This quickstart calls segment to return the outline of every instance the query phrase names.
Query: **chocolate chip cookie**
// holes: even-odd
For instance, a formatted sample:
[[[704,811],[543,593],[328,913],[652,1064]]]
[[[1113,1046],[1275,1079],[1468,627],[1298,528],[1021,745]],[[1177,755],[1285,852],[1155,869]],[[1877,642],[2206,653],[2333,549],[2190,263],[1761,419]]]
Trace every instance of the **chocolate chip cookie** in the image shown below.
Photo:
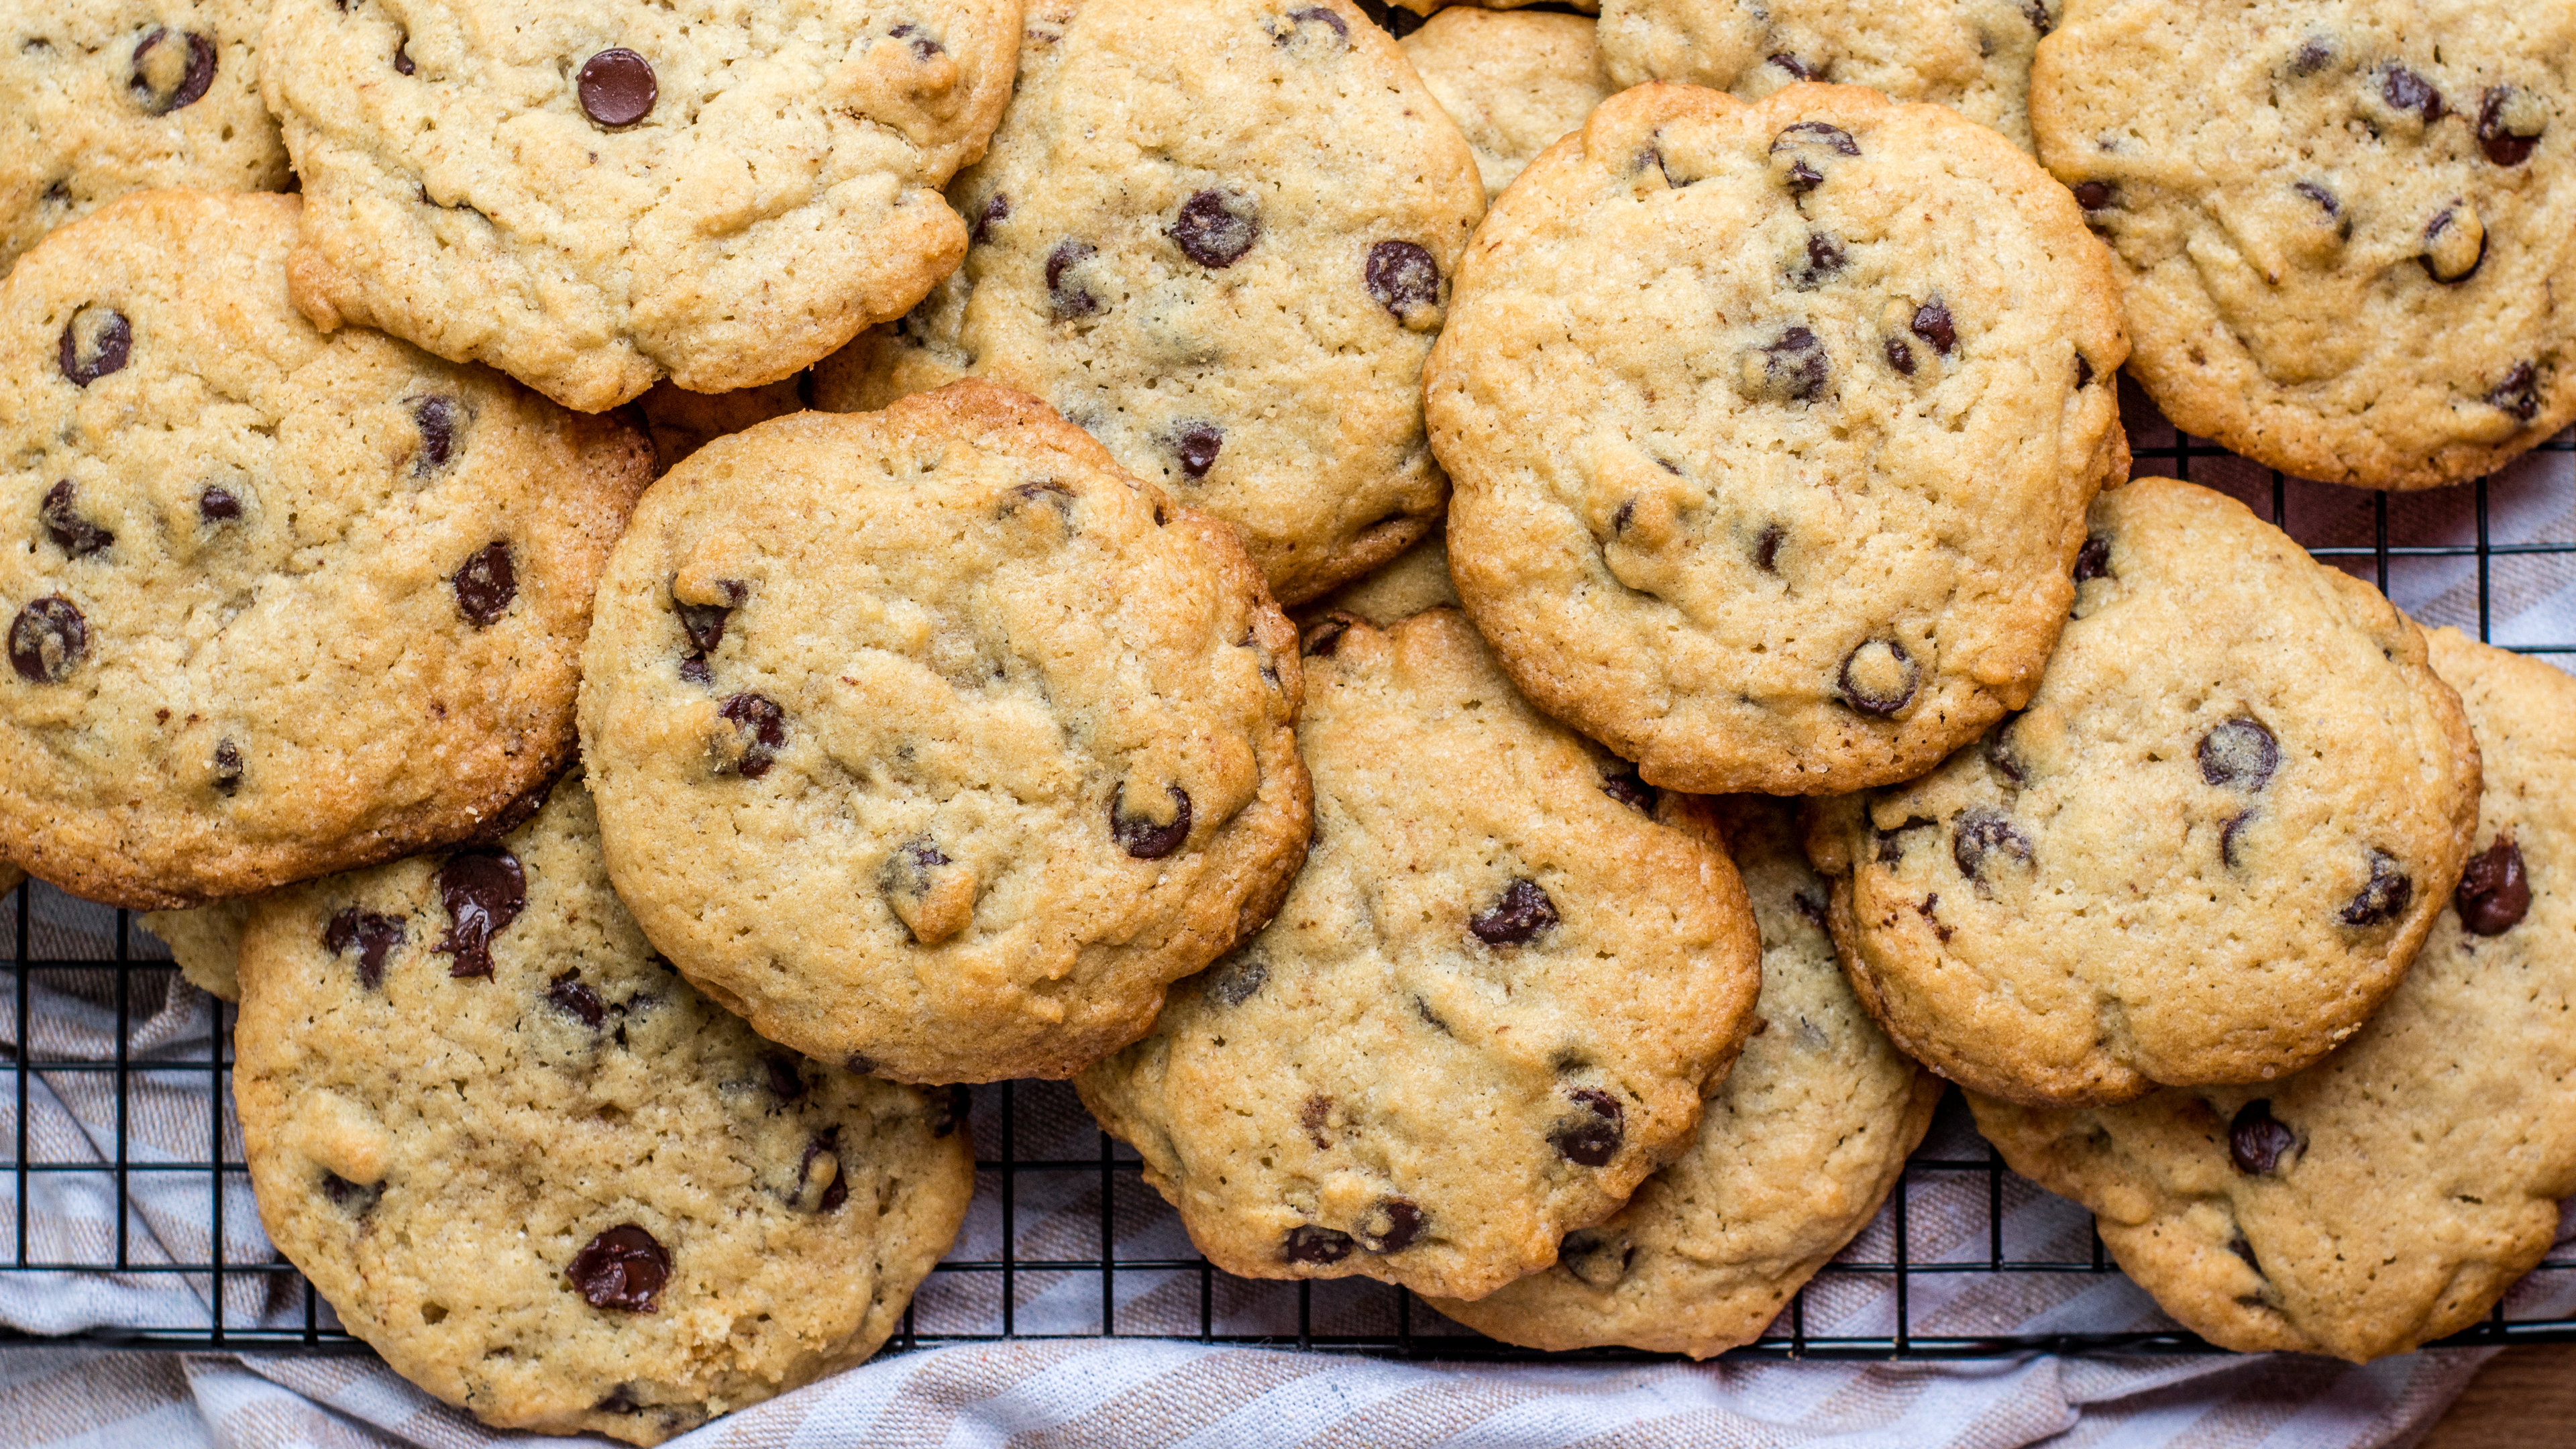
[[[1344,0],[1040,0],[1031,6],[1017,91],[986,157],[948,190],[975,235],[962,267],[899,325],[874,332],[817,371],[818,406],[859,410],[972,373],[1033,392],[1100,439],[1126,468],[1236,526],[1279,600],[1296,604],[1392,558],[1433,527],[1446,487],[1423,438],[1420,370],[1447,303],[1450,276],[1483,206],[1473,154],[1391,38]]]
[[[137,922],[168,947],[185,980],[206,992],[227,1001],[239,1001],[238,964],[242,933],[257,897],[243,897],[193,909],[147,912]]]
[[[2089,0],[2039,47],[2031,106],[2041,154],[2115,251],[2137,347],[2130,369],[2174,424],[2271,466],[2311,478],[2381,488],[2438,487],[2491,471],[2576,420],[2576,314],[2555,302],[2576,278],[2576,0],[2237,0],[2198,6],[2159,0]]]
[[[864,415],[801,413],[713,442],[653,485],[609,564],[586,662],[580,722],[614,878],[649,936],[697,983],[772,1038],[814,1056],[917,1082],[1066,1075],[1145,1033],[1169,983],[1200,969],[1271,917],[1306,847],[1310,794],[1293,733],[1301,687],[1294,637],[1230,529],[1127,474],[1088,436],[1028,396],[971,380]]]
[[[1858,87],[1792,86],[1753,106],[1700,88],[1658,85],[1622,92],[1524,172],[1481,227],[1425,379],[1432,443],[1456,486],[1448,528],[1451,570],[1467,610],[1531,700],[1638,763],[1643,779],[1673,789],[1807,795],[1912,777],[2028,699],[2065,615],[2087,502],[2127,470],[2112,376],[2126,352],[2109,265],[2065,191],[1997,135],[1937,106],[1900,104]]]
[[[1580,17],[1554,13],[1498,11],[1469,7],[1443,10],[1401,42],[1406,55],[1441,107],[1457,122],[1472,148],[1489,202],[1546,146],[1574,130],[1613,89],[1602,71],[1594,39],[1595,23]]]
[[[652,465],[648,446],[622,421],[574,415],[484,369],[460,367],[360,328],[323,336],[289,304],[286,271],[302,204],[294,196],[164,191],[129,197],[48,236],[0,285],[0,598],[9,667],[0,671],[0,852],[77,895],[134,908],[188,907],[482,833],[570,759],[578,657],[599,569]]]
[[[285,146],[258,93],[258,42],[268,6],[261,0],[0,0],[0,276],[44,234],[126,194],[164,187],[256,191],[281,189],[291,180]]]
[[[2471,1326],[2552,1247],[2563,1199],[2576,1191],[2576,949],[2576,779],[2576,683],[2554,669],[2441,630],[2429,636],[2431,664],[2459,691],[2481,746],[2487,776],[2474,855],[2409,974],[2359,1034],[2312,1068],[2263,1085],[2162,1091],[2120,1107],[2060,1112],[1972,1098],[1980,1126],[2015,1170],[2086,1205],[2118,1263],[2184,1325],[2228,1349],[2327,1352],[2357,1361],[2400,1352]]]
[[[915,303],[960,257],[967,232],[937,190],[979,153],[1009,93],[1021,16],[1018,0],[801,0],[746,9],[688,0],[662,5],[573,0],[532,8],[499,0],[411,0],[403,5],[281,0],[270,13],[261,78],[309,203],[294,275],[295,299],[319,324],[376,326],[451,359],[488,362],[570,406],[593,412],[633,399],[665,375],[687,389],[715,394],[783,379]]]
[[[2067,0],[1618,0],[1605,0],[1599,23],[1599,42],[1606,69],[1619,87],[1662,81],[1702,85],[1757,101],[1792,83],[1815,81],[1866,86],[1900,100],[1939,103],[2006,136],[2027,153],[2033,146],[2027,106],[2034,51],[2061,19]]]
[[[336,1308],[343,1323],[417,1386],[500,1427],[595,1432],[646,1445],[867,1358],[895,1329],[913,1290],[955,1236],[973,1188],[973,1156],[953,1097],[875,1080],[777,1048],[693,989],[657,955],[609,886],[591,802],[576,778],[558,785],[543,810],[495,845],[319,880],[262,899],[243,934],[236,1093],[251,1177],[270,1238]]]
[[[2030,706],[1918,782],[1837,800],[1819,812],[1808,845],[1835,883],[1832,926],[1860,997],[1903,1049],[1970,1089],[2041,1106],[2119,1102],[2159,1086],[2259,1082],[2304,1068],[2354,1032],[2403,977],[2469,857],[2480,792],[2479,752],[2456,694],[2428,667],[2421,633],[2370,587],[2313,560],[2293,541],[2224,496],[2175,480],[2142,478],[2099,499],[2077,568],[2078,604]]]
[[[1516,696],[1462,614],[1439,608],[1383,630],[1359,618],[1308,640],[1308,706],[1300,738],[1316,784],[1316,837],[1308,864],[1270,928],[1174,992],[1150,1036],[1075,1079],[1094,1115],[1144,1156],[1144,1177],[1175,1205],[1198,1248],[1225,1271],[1262,1278],[1364,1276],[1450,1297],[1476,1298],[1552,1261],[1561,1236],[1608,1218],[1648,1174],[1688,1146],[1705,1089],[1724,1074],[1748,1028],[1759,980],[1759,940],[1735,870],[1707,831],[1680,826],[1699,802],[1657,792],[1621,762],[1540,716]]]
[[[1759,1337],[1800,1287],[1875,1216],[1931,1122],[1943,1085],[1892,1046],[1851,995],[1825,926],[1827,890],[1799,850],[1794,807],[1758,797],[1728,797],[1711,803],[1759,924],[1763,974],[1751,1036],[1724,1083],[1708,1099],[1694,1143],[1682,1156],[1643,1183],[1628,1204],[1606,1222],[1565,1236],[1555,1264],[1477,1300],[1431,1299],[1442,1314],[1505,1342],[1553,1350],[1614,1344],[1705,1358]]]

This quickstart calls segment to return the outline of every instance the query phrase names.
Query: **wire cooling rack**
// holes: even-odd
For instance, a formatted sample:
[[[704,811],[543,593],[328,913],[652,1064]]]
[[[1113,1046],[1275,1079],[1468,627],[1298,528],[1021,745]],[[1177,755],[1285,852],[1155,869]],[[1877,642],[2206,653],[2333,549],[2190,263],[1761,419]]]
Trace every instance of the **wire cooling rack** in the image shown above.
[[[232,1010],[181,984],[163,949],[128,916],[31,885],[4,899],[14,946],[0,1039],[0,1144],[11,1201],[0,1208],[0,1310],[21,1321],[69,1322],[71,1332],[0,1331],[0,1342],[114,1344],[149,1348],[357,1350],[328,1307],[260,1238],[230,1101]],[[1128,1151],[1094,1126],[1062,1083],[1026,1081],[976,1090],[973,1122],[980,1156],[977,1198],[957,1247],[924,1284],[889,1351],[960,1341],[1146,1335],[1441,1358],[1541,1359],[1459,1328],[1404,1291],[1362,1279],[1263,1283],[1219,1273],[1196,1254]],[[2008,1172],[1978,1137],[1954,1093],[1878,1220],[1808,1286],[1746,1355],[1939,1359],[2025,1351],[2189,1352],[2207,1345],[2165,1322],[2108,1261],[2086,1215]],[[2576,437],[2563,435],[2496,478],[2426,494],[2375,494],[2288,479],[2164,426],[2134,388],[2123,388],[2138,472],[2179,475],[2234,494],[2327,560],[2372,581],[2428,624],[2448,623],[2576,670]],[[2458,1343],[2576,1339],[2576,1256],[2563,1248]],[[106,1293],[153,1307],[103,1327],[77,1307]],[[1608,1349],[1558,1359],[1646,1358]],[[2140,1324],[2117,1333],[2051,1325]]]

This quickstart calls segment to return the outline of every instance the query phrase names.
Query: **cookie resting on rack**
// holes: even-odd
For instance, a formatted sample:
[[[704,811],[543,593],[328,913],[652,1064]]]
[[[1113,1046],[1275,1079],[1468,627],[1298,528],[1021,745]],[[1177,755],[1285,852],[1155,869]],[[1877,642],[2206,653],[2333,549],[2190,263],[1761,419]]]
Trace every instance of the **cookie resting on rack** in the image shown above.
[[[2358,1361],[2401,1352],[2474,1326],[2556,1241],[2562,1201],[2576,1184],[2576,856],[2576,682],[2546,664],[2489,647],[2445,628],[2429,636],[2432,666],[2461,693],[2487,765],[2475,853],[2408,976],[2357,1035],[2312,1068],[2265,1084],[2164,1091],[2122,1106],[2065,1112],[1972,1098],[1980,1127],[2016,1171],[2087,1206],[2118,1264],[2185,1327],[2226,1348],[2327,1353]]]

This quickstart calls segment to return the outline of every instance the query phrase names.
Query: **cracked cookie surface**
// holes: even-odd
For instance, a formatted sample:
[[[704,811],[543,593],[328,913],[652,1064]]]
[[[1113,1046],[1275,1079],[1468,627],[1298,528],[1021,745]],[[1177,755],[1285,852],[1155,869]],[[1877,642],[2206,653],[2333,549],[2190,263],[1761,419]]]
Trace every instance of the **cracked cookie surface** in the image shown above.
[[[2262,1081],[2307,1066],[2357,1029],[2403,977],[2467,860],[2480,794],[2479,753],[2457,696],[2426,664],[2422,634],[2371,588],[2321,563],[2231,499],[2186,483],[2142,477],[2094,504],[2074,615],[2028,708],[1918,781],[1822,805],[1808,841],[1818,865],[1835,878],[1832,926],[1862,1000],[1909,1053],[1972,1090],[2040,1104],[2116,1103],[2166,1084]]]
[[[1294,637],[1229,528],[1126,473],[1088,436],[1027,396],[972,380],[868,414],[803,413],[713,441],[646,493],[604,579],[581,695],[582,737],[618,886],[650,936],[696,982],[773,1038],[815,1056],[921,1082],[1066,1075],[1145,1032],[1169,982],[1199,969],[1270,917],[1305,849],[1309,795],[1293,732],[1301,689]]]
[[[2227,1349],[2324,1352],[2359,1361],[2399,1352],[2472,1326],[2554,1243],[2562,1199],[2576,1192],[2576,1041],[2566,1026],[2576,1007],[2576,752],[2566,725],[2576,714],[2576,682],[2555,670],[2442,629],[2428,636],[2431,665],[2460,692],[2486,762],[2474,857],[2404,981],[2355,1037],[2306,1071],[2261,1085],[2164,1091],[2122,1106],[2078,1111],[2035,1109],[1972,1096],[1980,1127],[2016,1171],[2088,1207],[2118,1264],[2185,1326]]]
[[[1994,133],[1935,106],[1900,104],[1858,87],[1792,86],[1753,106],[1700,88],[1651,84],[1620,93],[1527,169],[1480,228],[1425,380],[1432,441],[1455,486],[1447,540],[1458,593],[1523,693],[1676,789],[1811,795],[1916,775],[2030,696],[2064,615],[2087,502],[2128,464],[2111,377],[2126,352],[2109,265],[2064,189]]]
[[[1309,861],[1271,926],[1205,973],[1176,987],[1152,1034],[1075,1079],[1087,1107],[1143,1156],[1146,1179],[1177,1207],[1194,1243],[1225,1271],[1264,1278],[1366,1276],[1432,1293],[1475,1298],[1554,1260],[1560,1237],[1608,1217],[1646,1175],[1688,1145],[1706,1083],[1724,1073],[1750,1025],[1760,947],[1735,869],[1705,830],[1678,826],[1700,803],[1654,791],[1621,762],[1540,716],[1514,694],[1462,614],[1435,608],[1385,630],[1347,615],[1308,630],[1308,706],[1300,736],[1316,786],[1316,836]]]

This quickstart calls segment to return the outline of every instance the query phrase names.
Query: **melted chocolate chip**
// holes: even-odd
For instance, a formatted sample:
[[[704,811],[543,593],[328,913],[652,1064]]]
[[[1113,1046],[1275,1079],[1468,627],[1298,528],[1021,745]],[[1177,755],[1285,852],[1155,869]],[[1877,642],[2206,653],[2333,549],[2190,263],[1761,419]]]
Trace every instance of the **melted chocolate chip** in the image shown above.
[[[2340,205],[2335,196],[2322,185],[2307,181],[2300,181],[2293,184],[2294,191],[2320,208],[2327,217],[2331,218],[2340,215]]]
[[[1168,233],[1190,260],[1210,269],[1223,269],[1249,252],[1261,233],[1256,208],[1252,199],[1215,190],[1200,190],[1185,201]]]
[[[674,599],[674,611],[688,641],[694,650],[701,655],[711,653],[721,644],[731,612],[747,595],[747,587],[739,581],[723,580],[718,585],[731,603],[716,605],[692,604]]]
[[[1805,325],[1792,325],[1759,350],[1761,394],[1777,401],[1807,403],[1824,395],[1828,381],[1828,356],[1822,341]]]
[[[1467,922],[1472,933],[1486,944],[1496,946],[1525,944],[1558,923],[1560,917],[1547,892],[1534,881],[1524,877],[1512,880],[1494,905],[1472,915]]]
[[[2423,231],[2424,251],[2416,258],[2429,277],[2445,285],[2459,285],[2473,278],[2482,267],[2487,251],[2488,237],[2481,226],[2477,233],[2474,252],[2463,261],[2459,254],[2466,243],[2455,239],[2466,235],[2466,227],[2477,222],[2473,210],[2464,221],[2462,204],[2456,201],[2435,214]]]
[[[746,692],[729,696],[720,707],[719,714],[746,737],[740,758],[732,767],[732,771],[747,779],[757,779],[767,772],[785,743],[784,710],[764,695]]]
[[[321,1185],[323,1193],[334,1206],[354,1216],[364,1216],[378,1203],[383,1191],[381,1184],[359,1184],[327,1170],[323,1174]]]
[[[1218,459],[1224,436],[1222,430],[1212,423],[1194,422],[1182,425],[1174,436],[1173,445],[1183,476],[1194,481],[1204,478]]]
[[[1377,1203],[1367,1218],[1357,1225],[1357,1238],[1362,1247],[1373,1254],[1386,1254],[1401,1251],[1418,1240],[1427,1222],[1427,1215],[1414,1203],[1401,1197],[1389,1197]]]
[[[2085,181],[2076,184],[2071,191],[2082,209],[2089,213],[2102,211],[2116,203],[2116,189],[2108,183],[2097,181]]]
[[[417,478],[430,476],[446,468],[454,459],[459,410],[454,400],[440,396],[422,396],[407,401],[421,436],[420,448],[413,458],[412,475]]]
[[[59,683],[67,679],[88,653],[89,635],[85,619],[75,603],[58,594],[32,600],[17,613],[9,632],[8,643],[12,666],[21,678],[32,683]]]
[[[1305,1223],[1293,1229],[1285,1237],[1282,1249],[1283,1260],[1290,1263],[1325,1266],[1339,1263],[1349,1256],[1355,1246],[1352,1237],[1339,1231]]]
[[[1239,1006],[1259,992],[1266,983],[1268,975],[1266,964],[1258,958],[1238,954],[1220,963],[1208,971],[1203,990],[1205,998],[1225,1007]]]
[[[1319,26],[1330,31],[1340,41],[1348,43],[1348,25],[1340,15],[1329,9],[1318,6],[1297,9],[1289,12],[1288,17],[1295,28],[1287,35],[1280,37],[1277,43],[1283,45],[1298,32],[1310,26]]]
[[[345,954],[354,946],[358,953],[358,971],[361,984],[370,989],[380,986],[389,955],[403,942],[407,931],[403,919],[365,911],[352,905],[335,913],[326,925],[323,941],[326,950],[335,956]]]
[[[1794,55],[1785,52],[1773,54],[1767,57],[1767,63],[1783,71],[1795,80],[1804,81],[1814,80],[1818,72]]]
[[[712,668],[704,656],[699,654],[692,654],[683,659],[678,667],[678,673],[683,680],[701,685],[711,685],[713,681]]]
[[[990,236],[992,229],[1011,215],[1011,203],[1006,193],[996,192],[986,200],[978,213],[970,240],[978,244],[985,242]]]
[[[2220,840],[2222,861],[2231,870],[2240,868],[2240,842],[2243,830],[2255,819],[2252,811],[2238,813],[2231,817],[2222,830]]]
[[[210,485],[200,494],[198,506],[201,519],[207,525],[238,520],[244,511],[238,495],[220,485]]]
[[[1954,320],[1945,303],[1938,297],[1919,307],[1911,320],[1909,330],[1945,356],[1956,351],[1957,338]]]
[[[2523,95],[2513,86],[2499,86],[2488,89],[2481,98],[2475,132],[2485,155],[2495,165],[2510,168],[2527,162],[2545,126],[2545,111],[2537,104],[2517,106]],[[2527,118],[2507,112],[2524,109],[2533,113]]]
[[[2522,855],[2511,834],[2500,836],[2489,848],[2470,859],[2455,893],[2455,903],[2463,927],[2478,936],[2496,936],[2524,920],[2532,898]]]
[[[1961,875],[1976,880],[1989,862],[1999,858],[2026,865],[2033,859],[2033,844],[2029,836],[2001,811],[1982,806],[1965,809],[1954,821],[1952,855]]]
[[[504,618],[518,591],[510,545],[507,540],[495,540],[468,557],[451,578],[460,615],[477,628],[489,627]]]
[[[218,67],[218,50],[211,37],[193,32],[176,39],[167,29],[157,27],[144,36],[133,52],[128,87],[138,106],[150,115],[159,116],[187,107],[202,98],[210,88]],[[162,44],[184,44],[187,53],[184,68],[176,84],[166,93],[159,90],[145,72],[147,57]]]
[[[2391,64],[2381,72],[2381,95],[2393,110],[2417,113],[2426,124],[2440,119],[2447,111],[2438,91],[2428,80],[2404,66]]]
[[[2312,75],[2322,70],[2333,61],[2333,52],[2328,42],[2320,37],[2311,36],[2303,41],[2290,58],[2289,69],[2292,75],[2302,77]]]
[[[2295,1133],[2271,1114],[2269,1099],[2259,1099],[2248,1103],[2236,1113],[2229,1126],[2229,1147],[2231,1162],[2238,1173],[2248,1176],[2267,1176],[2274,1173],[2282,1157],[2296,1150],[2300,1145]]]
[[[669,1252],[643,1227],[629,1222],[604,1230],[577,1252],[566,1272],[571,1284],[593,1308],[649,1313],[657,1310],[659,1296],[668,1279],[671,1262]]]
[[[1336,610],[1308,623],[1301,632],[1300,645],[1301,655],[1305,657],[1331,657],[1350,628],[1359,621],[1353,616]]]
[[[2028,776],[2027,766],[2017,753],[2012,742],[2012,728],[2021,716],[2014,715],[1996,727],[1986,738],[1983,748],[1984,757],[1991,766],[2015,785],[2026,784]]]
[[[1560,1245],[1558,1263],[1576,1278],[1596,1288],[1612,1288],[1626,1276],[1634,1256],[1634,1246],[1623,1237],[1595,1229],[1583,1229],[1566,1235]]]
[[[2264,789],[2279,764],[2280,751],[2273,733],[2260,722],[2246,716],[2225,720],[2208,731],[2195,750],[2201,778],[2210,785],[2255,792]]]
[[[1438,305],[1441,277],[1435,260],[1429,250],[1411,241],[1387,240],[1374,243],[1364,264],[1365,286],[1372,297],[1388,312],[1401,320],[1414,311]]]
[[[1910,377],[1916,372],[1917,364],[1911,346],[1901,338],[1889,337],[1884,340],[1884,352],[1889,365],[1901,375]]]
[[[1659,799],[1659,790],[1642,779],[1635,766],[1624,761],[1613,760],[1601,767],[1602,791],[1623,805],[1649,816],[1654,813]]]
[[[818,1197],[815,1211],[828,1214],[843,1206],[848,1197],[848,1177],[837,1151],[840,1128],[836,1125],[816,1133],[809,1141],[800,1160],[798,1175],[800,1184],[809,1181],[816,1161],[827,1156],[833,1160],[835,1171],[833,1180]]]
[[[770,1091],[784,1103],[791,1104],[801,1099],[805,1093],[807,1085],[802,1076],[796,1059],[784,1053],[770,1052],[764,1054],[762,1061]]]
[[[58,342],[57,357],[59,370],[69,381],[82,388],[127,366],[131,348],[131,325],[122,313],[107,309],[84,338],[81,319],[92,314],[92,308],[81,308],[65,325]]]
[[[1920,683],[1920,668],[1899,640],[1885,639],[1866,641],[1847,656],[1837,674],[1840,699],[1849,707],[1862,714],[1882,718],[1894,716],[1913,700]]]
[[[2529,423],[2538,415],[2541,405],[2540,380],[2533,364],[2528,361],[2516,363],[2499,384],[2487,394],[2485,401],[2521,422]]]
[[[2079,585],[2096,579],[2114,577],[2110,564],[2111,542],[2107,536],[2096,534],[2088,537],[2078,553],[2073,572],[2074,582]]]
[[[1848,256],[1836,237],[1824,232],[1811,232],[1805,244],[1805,263],[1789,272],[1792,287],[1802,290],[1814,289],[1841,272],[1848,263]]]
[[[1620,1102],[1608,1092],[1592,1088],[1576,1088],[1569,1094],[1577,1105],[1587,1110],[1584,1116],[1560,1124],[1550,1133],[1549,1142],[1564,1159],[1589,1168],[1606,1166],[1617,1153],[1624,1139],[1624,1111]]]
[[[592,988],[581,981],[577,970],[570,970],[553,979],[548,988],[547,999],[551,1006],[592,1029],[603,1026],[607,1012],[602,1000]]]
[[[1189,794],[1178,784],[1167,785],[1166,791],[1173,804],[1173,818],[1167,823],[1156,823],[1144,817],[1123,813],[1123,784],[1114,786],[1108,809],[1112,837],[1131,857],[1148,860],[1168,857],[1186,842],[1192,827],[1192,809]]]
[[[229,738],[219,740],[212,754],[212,769],[211,784],[218,793],[231,795],[237,792],[244,773],[244,763],[239,747]]]
[[[39,516],[49,537],[71,557],[78,558],[103,550],[113,542],[114,534],[82,517],[76,507],[77,490],[71,479],[57,481],[45,494],[40,506]]]
[[[658,84],[652,67],[645,57],[630,49],[619,47],[597,52],[584,63],[577,76],[577,94],[582,109],[594,122],[609,128],[625,127],[641,121],[653,110],[658,98]]]
[[[1077,280],[1068,280],[1066,273],[1098,252],[1090,243],[1069,239],[1058,243],[1047,256],[1044,273],[1049,293],[1050,316],[1055,320],[1062,321],[1097,313],[1102,310],[1102,302]]]
[[[1835,154],[1857,158],[1862,152],[1848,131],[1824,122],[1810,121],[1792,124],[1777,134],[1770,148],[1773,153],[1800,147],[1819,146]]]
[[[505,851],[459,853],[447,859],[435,876],[441,897],[453,924],[433,949],[454,957],[449,974],[455,978],[490,976],[495,971],[490,949],[492,938],[514,921],[526,905],[526,878],[519,861]]]
[[[1792,194],[1802,196],[1821,184],[1823,177],[1805,158],[1799,157],[1791,160],[1784,174],[1785,183]]]
[[[1776,524],[1765,528],[1757,538],[1754,554],[1756,565],[1764,572],[1778,574],[1777,561],[1780,548],[1785,539],[1785,530]]]
[[[2413,883],[2395,858],[2382,851],[2374,849],[2369,852],[2369,877],[2363,886],[2340,912],[2340,919],[2346,925],[2367,927],[2384,924],[2403,915],[2411,903]]]
[[[911,22],[902,22],[890,28],[889,35],[897,39],[904,40],[916,61],[927,62],[937,55],[944,53],[944,47]]]
[[[2039,37],[2045,38],[2052,32],[2055,22],[2043,0],[2023,0],[2023,14],[2029,21]]]

